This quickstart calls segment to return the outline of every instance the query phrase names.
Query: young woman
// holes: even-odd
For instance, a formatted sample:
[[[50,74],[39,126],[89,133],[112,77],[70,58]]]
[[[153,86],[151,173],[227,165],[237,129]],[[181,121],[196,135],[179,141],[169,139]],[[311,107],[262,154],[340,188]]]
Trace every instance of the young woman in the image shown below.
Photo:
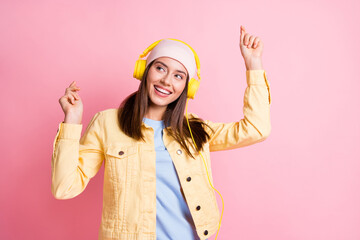
[[[99,239],[160,240],[181,239],[207,239],[215,233],[220,226],[221,220],[212,184],[210,152],[237,148],[263,141],[270,133],[270,91],[265,72],[262,68],[261,56],[263,49],[263,43],[259,38],[249,34],[241,26],[240,35],[240,50],[245,62],[247,85],[244,96],[244,118],[239,121],[230,123],[215,123],[208,120],[203,120],[193,113],[184,115],[187,99],[194,98],[199,83],[193,77],[199,66],[196,53],[190,46],[178,40],[164,39],[149,47],[144,53],[151,52],[146,60],[138,60],[134,74],[141,82],[138,90],[130,95],[123,101],[118,109],[109,109],[98,112],[91,120],[83,136],[81,138],[83,105],[75,82],[71,83],[59,101],[65,115],[64,121],[60,123],[54,142],[52,160],[52,193],[56,199],[70,199],[80,194],[85,189],[91,178],[95,176],[104,162],[104,182],[102,219],[99,231]]]

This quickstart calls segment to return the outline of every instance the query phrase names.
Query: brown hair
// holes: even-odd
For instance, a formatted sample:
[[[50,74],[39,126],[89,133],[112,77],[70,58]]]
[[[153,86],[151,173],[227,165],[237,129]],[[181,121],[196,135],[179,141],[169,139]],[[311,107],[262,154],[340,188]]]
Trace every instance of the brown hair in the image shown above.
[[[141,125],[143,118],[146,114],[149,102],[149,99],[147,87],[147,78],[148,72],[154,61],[152,61],[146,68],[139,87],[137,91],[129,95],[119,106],[118,117],[120,128],[126,135],[136,140],[142,139],[144,142],[144,136],[141,130]],[[190,132],[188,128],[186,117],[184,116],[184,112],[186,104],[189,78],[187,74],[186,84],[185,88],[180,97],[168,105],[163,118],[165,127],[172,126],[168,133],[184,148],[188,155],[194,158],[186,144],[186,140],[191,146],[193,144]],[[192,134],[199,151],[203,150],[203,145],[209,140],[210,136],[205,130],[206,126],[212,131],[211,127],[200,118],[194,117],[188,119]],[[195,145],[194,148],[196,150]]]

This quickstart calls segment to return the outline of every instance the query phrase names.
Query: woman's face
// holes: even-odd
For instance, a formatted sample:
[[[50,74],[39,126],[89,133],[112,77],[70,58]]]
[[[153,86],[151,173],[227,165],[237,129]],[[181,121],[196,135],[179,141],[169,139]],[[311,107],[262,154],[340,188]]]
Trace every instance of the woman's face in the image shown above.
[[[187,72],[186,68],[178,61],[169,57],[160,57],[155,59],[153,63],[148,72],[147,79],[147,84],[148,94],[151,101],[150,103],[152,106],[165,107],[169,104],[177,99],[181,94],[185,88],[186,84]]]

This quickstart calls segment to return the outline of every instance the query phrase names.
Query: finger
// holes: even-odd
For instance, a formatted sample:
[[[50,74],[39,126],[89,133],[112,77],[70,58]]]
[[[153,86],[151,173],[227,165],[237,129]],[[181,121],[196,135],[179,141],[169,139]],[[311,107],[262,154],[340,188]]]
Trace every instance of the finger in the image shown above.
[[[75,99],[73,95],[71,93],[67,95],[68,101],[72,104],[74,104]]]
[[[76,84],[75,80],[74,82],[75,83],[71,85],[70,88],[79,88]]]
[[[252,47],[255,37],[256,36],[251,35],[253,36],[250,36],[248,45],[247,46],[248,48]]]
[[[67,101],[71,104],[73,105],[73,102],[71,98],[67,98]]]
[[[80,90],[80,88],[75,86],[70,87],[66,88],[65,94],[67,94],[67,93],[75,91],[75,92]]]
[[[73,81],[69,87],[71,90],[76,90],[74,89],[79,90],[81,89],[77,86],[76,85],[76,81]]]
[[[78,100],[79,98],[76,93],[73,92],[71,93],[74,98],[74,100]]]
[[[242,24],[241,26],[241,29],[245,32],[246,32],[245,28]]]
[[[245,33],[245,29],[241,24],[240,29],[240,44],[244,44],[244,36],[246,32]]]
[[[81,89],[79,87],[75,86],[74,86],[70,89],[73,91],[79,91]]]
[[[256,37],[254,41],[254,48],[256,48],[258,46],[260,39],[259,37]]]
[[[244,37],[244,45],[246,45],[246,47],[249,43],[249,39],[251,35],[247,33],[246,33]]]

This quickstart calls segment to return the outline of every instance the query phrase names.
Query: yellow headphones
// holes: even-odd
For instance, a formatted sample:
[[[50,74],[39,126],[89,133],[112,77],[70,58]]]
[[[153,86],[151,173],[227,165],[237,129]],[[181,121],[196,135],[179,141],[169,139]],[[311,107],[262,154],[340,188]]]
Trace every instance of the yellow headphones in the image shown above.
[[[200,82],[200,64],[199,59],[196,53],[191,46],[184,42],[180,40],[169,38],[168,39],[177,41],[181,42],[186,45],[193,51],[195,58],[197,69],[197,74],[199,81],[194,78],[189,79],[187,97],[193,99],[194,99],[195,95],[199,88]],[[135,64],[135,68],[134,70],[133,77],[137,79],[142,80],[143,75],[145,71],[146,65],[146,60],[142,60],[141,58],[145,57],[159,42],[163,40],[164,39],[162,39],[155,42],[148,47],[139,57]]]
[[[219,224],[219,227],[216,235],[215,240],[217,239],[218,232],[220,228],[223,214],[224,206],[224,202],[222,197],[218,190],[215,189],[211,183],[205,160],[203,156],[199,150],[198,149],[192,134],[188,118],[187,108],[189,98],[194,99],[196,93],[199,88],[200,82],[200,66],[199,59],[196,53],[191,46],[190,46],[186,43],[180,40],[168,38],[169,39],[181,42],[185,44],[192,50],[194,54],[197,67],[197,74],[199,81],[193,78],[191,78],[188,84],[188,89],[186,105],[186,113],[185,117],[186,117],[189,129],[192,139],[197,151],[198,151],[203,159],[204,165],[205,166],[209,182],[212,188],[216,191],[217,191],[220,196],[222,200],[223,205],[222,212]],[[163,40],[163,39],[157,41],[152,44],[142,53],[137,61],[136,60],[135,69],[133,75],[133,77],[137,79],[142,80],[142,78],[146,68],[146,60],[142,60],[141,58],[145,57],[159,42]]]

